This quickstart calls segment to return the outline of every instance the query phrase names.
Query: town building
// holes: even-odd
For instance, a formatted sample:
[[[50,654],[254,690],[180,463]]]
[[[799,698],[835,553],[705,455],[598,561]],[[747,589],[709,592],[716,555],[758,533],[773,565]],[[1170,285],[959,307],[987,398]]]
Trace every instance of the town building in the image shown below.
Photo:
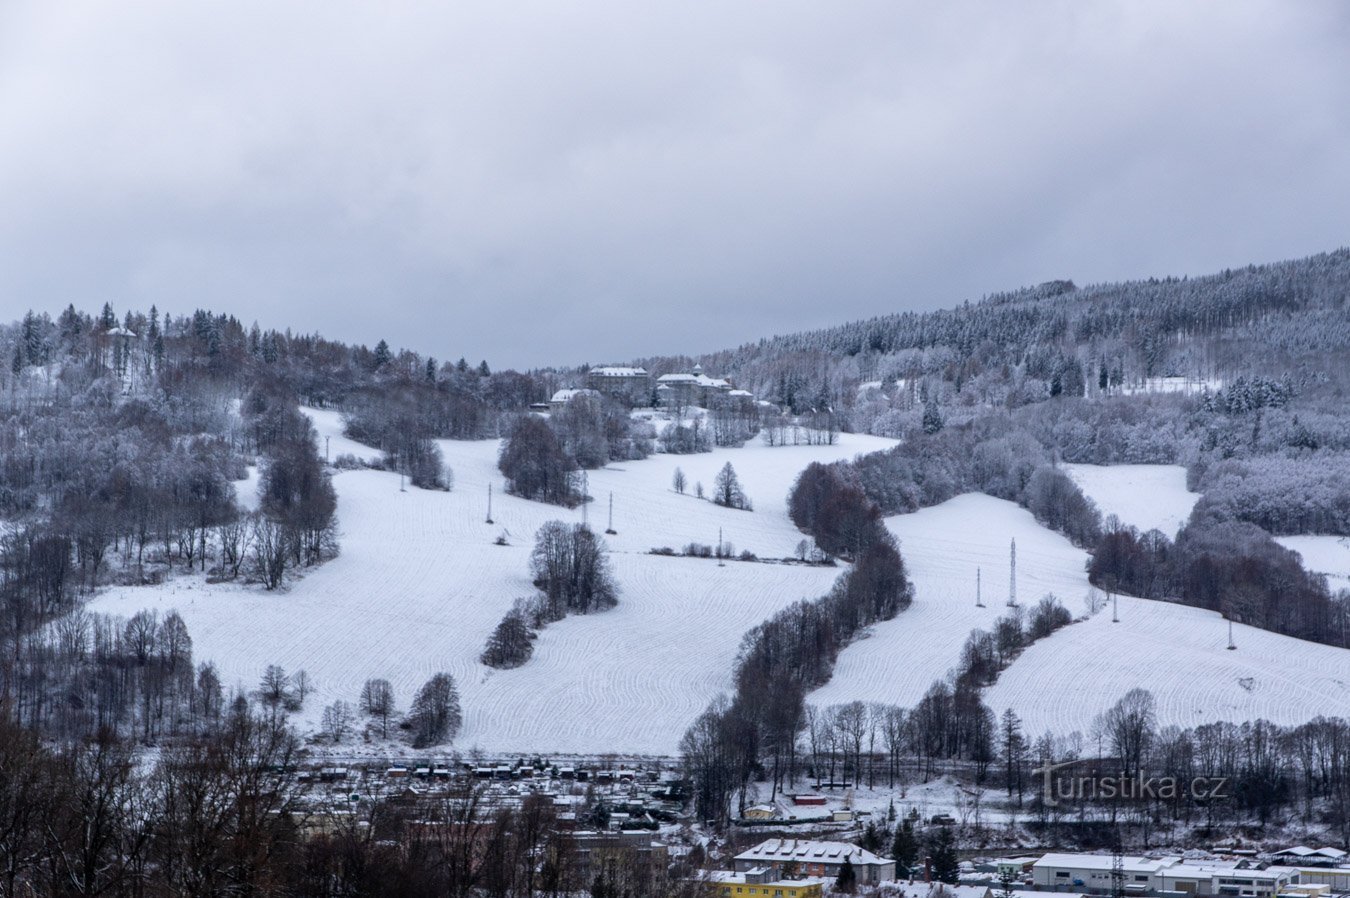
[[[587,386],[591,389],[634,406],[645,406],[651,402],[652,386],[650,374],[642,367],[599,366],[590,368],[587,375]]]
[[[557,390],[550,399],[548,404],[549,408],[556,411],[562,408],[575,397],[582,395],[587,395],[594,396],[598,398],[599,394],[594,390],[586,388],[570,388]]]
[[[818,878],[780,879],[769,868],[753,868],[746,871],[737,873],[716,871],[709,873],[704,881],[710,885],[712,894],[718,898],[822,898],[824,881]]]
[[[1277,866],[1261,867],[1250,861],[1192,861],[1174,857],[1153,858],[1124,856],[1119,864],[1126,895],[1146,895],[1164,892],[1178,892],[1199,896],[1231,896],[1235,898],[1271,898],[1282,893],[1287,885],[1299,883],[1299,871],[1291,867]],[[1111,855],[1052,853],[1043,856],[1032,865],[1033,885],[1040,890],[1073,891],[1091,894],[1112,893],[1115,862]]]
[[[713,396],[731,392],[734,387],[725,379],[710,377],[704,373],[701,365],[695,365],[692,372],[664,374],[657,379],[657,395],[659,405],[670,408],[681,408],[689,406],[705,406]]]
[[[1344,864],[1349,856],[1346,851],[1332,847],[1323,847],[1315,849],[1300,845],[1275,852],[1269,856],[1277,863],[1295,866],[1325,866],[1330,867]]]
[[[747,851],[737,855],[734,862],[736,872],[745,872],[761,868],[771,869],[776,877],[786,874],[833,878],[837,876],[846,859],[852,865],[858,884],[872,884],[895,879],[895,862],[878,856],[850,843],[775,838],[767,840]]]

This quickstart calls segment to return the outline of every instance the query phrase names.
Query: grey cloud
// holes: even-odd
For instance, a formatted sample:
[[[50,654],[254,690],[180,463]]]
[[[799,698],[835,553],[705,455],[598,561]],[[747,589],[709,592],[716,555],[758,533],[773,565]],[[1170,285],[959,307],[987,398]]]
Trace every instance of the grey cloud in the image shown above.
[[[1350,180],[1346,14],[1338,3],[723,3],[652,4],[259,2],[65,5],[23,1],[0,6],[0,318],[76,304],[228,309],[246,320],[367,342],[381,338],[442,357],[468,356],[518,366],[720,348],[759,336],[909,308],[931,308],[1053,276],[1089,281],[1217,269],[1327,249],[1346,242]]]

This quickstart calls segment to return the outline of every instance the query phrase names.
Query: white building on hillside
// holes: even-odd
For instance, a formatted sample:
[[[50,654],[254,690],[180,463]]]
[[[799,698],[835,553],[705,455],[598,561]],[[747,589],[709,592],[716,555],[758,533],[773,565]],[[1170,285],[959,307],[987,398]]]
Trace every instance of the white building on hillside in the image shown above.
[[[630,404],[644,406],[650,403],[652,388],[650,375],[644,368],[620,366],[596,366],[589,370],[587,376],[587,385],[592,389]]]
[[[594,390],[585,388],[577,389],[570,388],[557,390],[550,399],[548,404],[551,409],[557,410],[563,407],[574,398],[581,395],[590,395],[598,397],[600,395]]]
[[[702,365],[695,365],[692,371],[687,373],[673,373],[660,376],[657,380],[657,393],[660,404],[669,407],[681,407],[691,405],[705,405],[712,396],[729,392],[733,389],[731,383],[724,379],[710,377],[703,373]]]

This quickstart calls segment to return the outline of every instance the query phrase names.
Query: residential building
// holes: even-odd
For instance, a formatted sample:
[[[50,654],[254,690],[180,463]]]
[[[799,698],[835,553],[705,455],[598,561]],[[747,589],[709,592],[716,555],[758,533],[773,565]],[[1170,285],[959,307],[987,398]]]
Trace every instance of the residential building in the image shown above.
[[[635,406],[645,406],[651,402],[652,385],[649,373],[642,367],[599,366],[589,369],[587,376],[587,386],[596,391]]]
[[[851,843],[789,839],[770,839],[735,857],[735,868],[738,873],[763,868],[774,870],[776,875],[789,874],[835,878],[847,858],[853,868],[858,883],[872,884],[895,879],[895,862],[878,856]]]
[[[551,410],[558,410],[565,406],[574,398],[580,395],[587,395],[598,396],[599,394],[594,390],[583,388],[570,388],[557,390],[550,399],[548,404]]]
[[[822,898],[824,881],[818,878],[788,879],[777,878],[768,868],[754,868],[741,873],[721,872],[709,873],[705,881],[709,883],[711,894],[717,898]]]
[[[662,406],[680,408],[693,405],[698,406],[706,405],[712,396],[733,391],[732,385],[725,379],[710,377],[703,373],[702,365],[695,365],[691,372],[665,374],[657,379],[657,391],[658,401]]]

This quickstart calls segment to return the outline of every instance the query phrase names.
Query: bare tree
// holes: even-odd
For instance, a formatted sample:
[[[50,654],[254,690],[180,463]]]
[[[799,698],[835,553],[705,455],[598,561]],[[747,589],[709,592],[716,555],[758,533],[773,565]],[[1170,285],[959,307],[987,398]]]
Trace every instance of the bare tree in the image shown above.
[[[391,684],[385,679],[372,678],[365,681],[361,696],[361,711],[380,722],[382,738],[388,738],[388,727],[390,719],[396,712],[395,699]]]
[[[340,699],[325,707],[322,716],[322,726],[325,732],[334,743],[341,743],[351,729],[354,717],[351,705],[345,701]]]

